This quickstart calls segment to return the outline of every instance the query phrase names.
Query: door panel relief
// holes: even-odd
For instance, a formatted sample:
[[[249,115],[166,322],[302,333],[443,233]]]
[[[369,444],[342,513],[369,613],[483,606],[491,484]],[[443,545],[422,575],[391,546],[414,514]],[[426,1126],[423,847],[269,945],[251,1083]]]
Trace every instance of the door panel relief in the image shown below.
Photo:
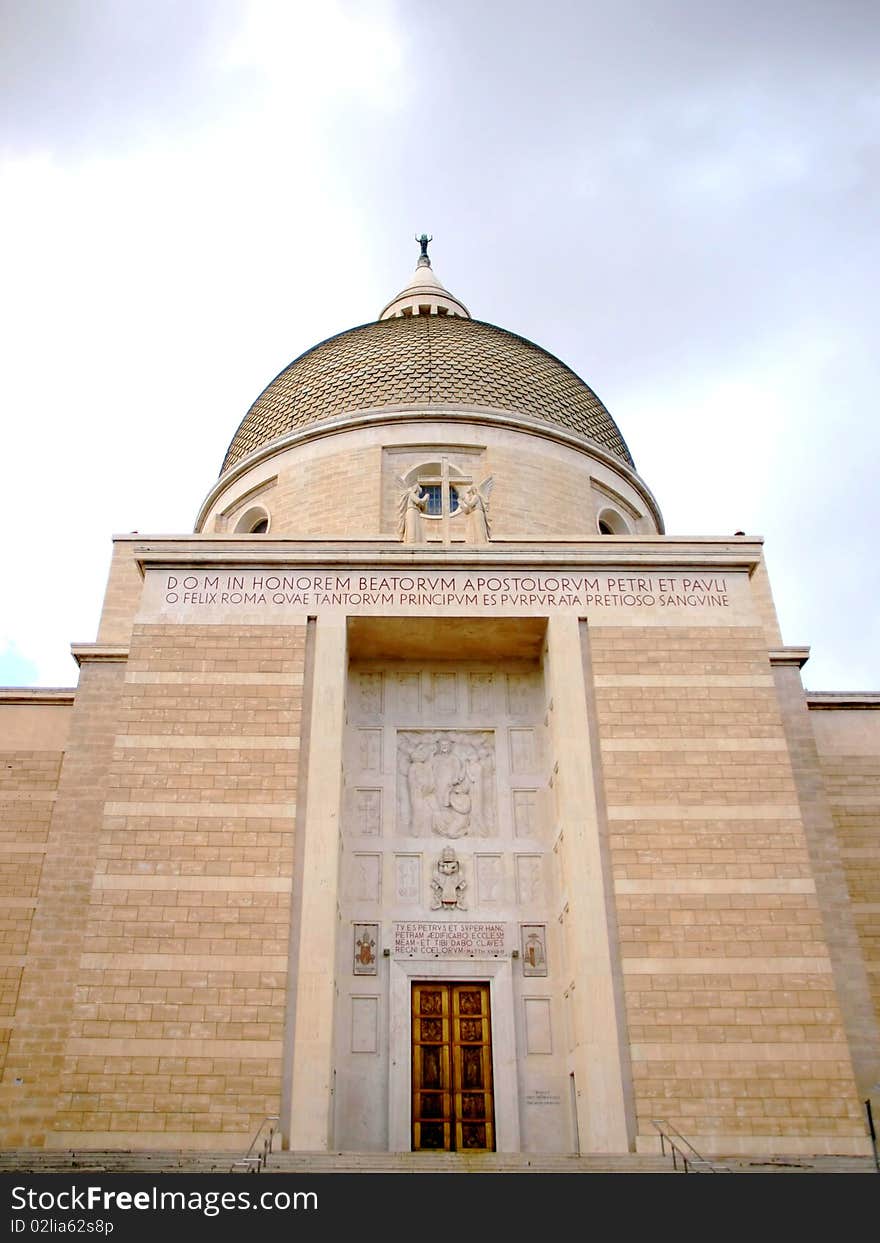
[[[412,1147],[414,1151],[495,1151],[490,1019],[488,983],[453,984],[432,982],[412,985]]]

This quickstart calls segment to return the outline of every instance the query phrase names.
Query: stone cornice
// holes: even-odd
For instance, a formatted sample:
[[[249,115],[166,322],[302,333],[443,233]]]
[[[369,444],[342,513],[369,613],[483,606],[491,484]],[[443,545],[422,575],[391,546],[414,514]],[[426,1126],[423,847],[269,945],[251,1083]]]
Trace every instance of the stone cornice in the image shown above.
[[[858,709],[867,710],[880,710],[880,692],[808,692],[806,694],[807,707],[811,710]]]
[[[94,643],[71,643],[71,652],[79,667],[86,662],[115,663],[128,661],[129,649],[127,645],[113,645]]]
[[[467,570],[504,567],[549,570],[583,567],[631,568],[654,572],[677,569],[743,571],[750,573],[761,560],[762,541],[751,536],[724,540],[657,536],[601,536],[576,542],[494,543],[484,547],[442,546],[412,546],[386,540],[333,541],[264,539],[252,536],[196,536],[184,537],[135,538],[134,556],[141,570],[166,566],[350,566],[456,568]]]
[[[73,704],[76,693],[76,688],[60,688],[40,687],[34,688],[0,687],[0,705],[38,705],[61,706]]]
[[[810,655],[810,648],[806,646],[786,646],[781,648],[771,649],[768,654],[771,665],[778,666],[793,665],[800,669],[807,663]]]

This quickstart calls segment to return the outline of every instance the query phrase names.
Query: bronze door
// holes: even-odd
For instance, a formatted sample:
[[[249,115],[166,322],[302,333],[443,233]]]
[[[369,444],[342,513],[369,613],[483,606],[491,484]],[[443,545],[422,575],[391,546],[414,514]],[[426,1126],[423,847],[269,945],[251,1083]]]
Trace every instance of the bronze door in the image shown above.
[[[414,1151],[495,1151],[489,994],[488,983],[430,983],[412,984],[412,1147]]]

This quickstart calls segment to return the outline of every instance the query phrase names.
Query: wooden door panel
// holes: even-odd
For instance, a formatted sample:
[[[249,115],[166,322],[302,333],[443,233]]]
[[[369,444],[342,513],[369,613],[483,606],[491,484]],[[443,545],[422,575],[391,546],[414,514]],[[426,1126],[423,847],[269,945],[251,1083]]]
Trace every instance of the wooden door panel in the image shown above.
[[[453,1056],[455,1145],[458,1151],[494,1150],[494,1121],[488,984],[477,985],[452,985]]]
[[[414,1150],[495,1150],[489,999],[489,985],[434,983],[414,983],[412,991],[412,1142]]]

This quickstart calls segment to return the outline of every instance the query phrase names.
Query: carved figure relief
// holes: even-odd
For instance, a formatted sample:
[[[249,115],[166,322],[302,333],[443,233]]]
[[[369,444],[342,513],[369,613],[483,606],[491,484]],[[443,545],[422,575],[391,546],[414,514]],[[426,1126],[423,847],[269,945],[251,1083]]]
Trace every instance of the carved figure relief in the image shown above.
[[[466,516],[466,541],[471,544],[486,544],[490,539],[489,500],[494,484],[493,476],[488,476],[479,486],[470,485],[464,492],[459,494],[459,508]]]
[[[468,835],[483,836],[494,833],[494,741],[491,731],[403,731],[398,734],[398,789],[399,831],[416,836],[435,835],[455,839]]]
[[[417,482],[409,486],[399,476],[397,482],[403,490],[398,503],[398,537],[406,544],[422,542],[422,515],[428,504],[428,494],[424,493],[421,485]]]
[[[431,910],[467,910],[465,895],[467,883],[462,866],[453,847],[445,847],[436,862],[431,882],[432,894]]]

